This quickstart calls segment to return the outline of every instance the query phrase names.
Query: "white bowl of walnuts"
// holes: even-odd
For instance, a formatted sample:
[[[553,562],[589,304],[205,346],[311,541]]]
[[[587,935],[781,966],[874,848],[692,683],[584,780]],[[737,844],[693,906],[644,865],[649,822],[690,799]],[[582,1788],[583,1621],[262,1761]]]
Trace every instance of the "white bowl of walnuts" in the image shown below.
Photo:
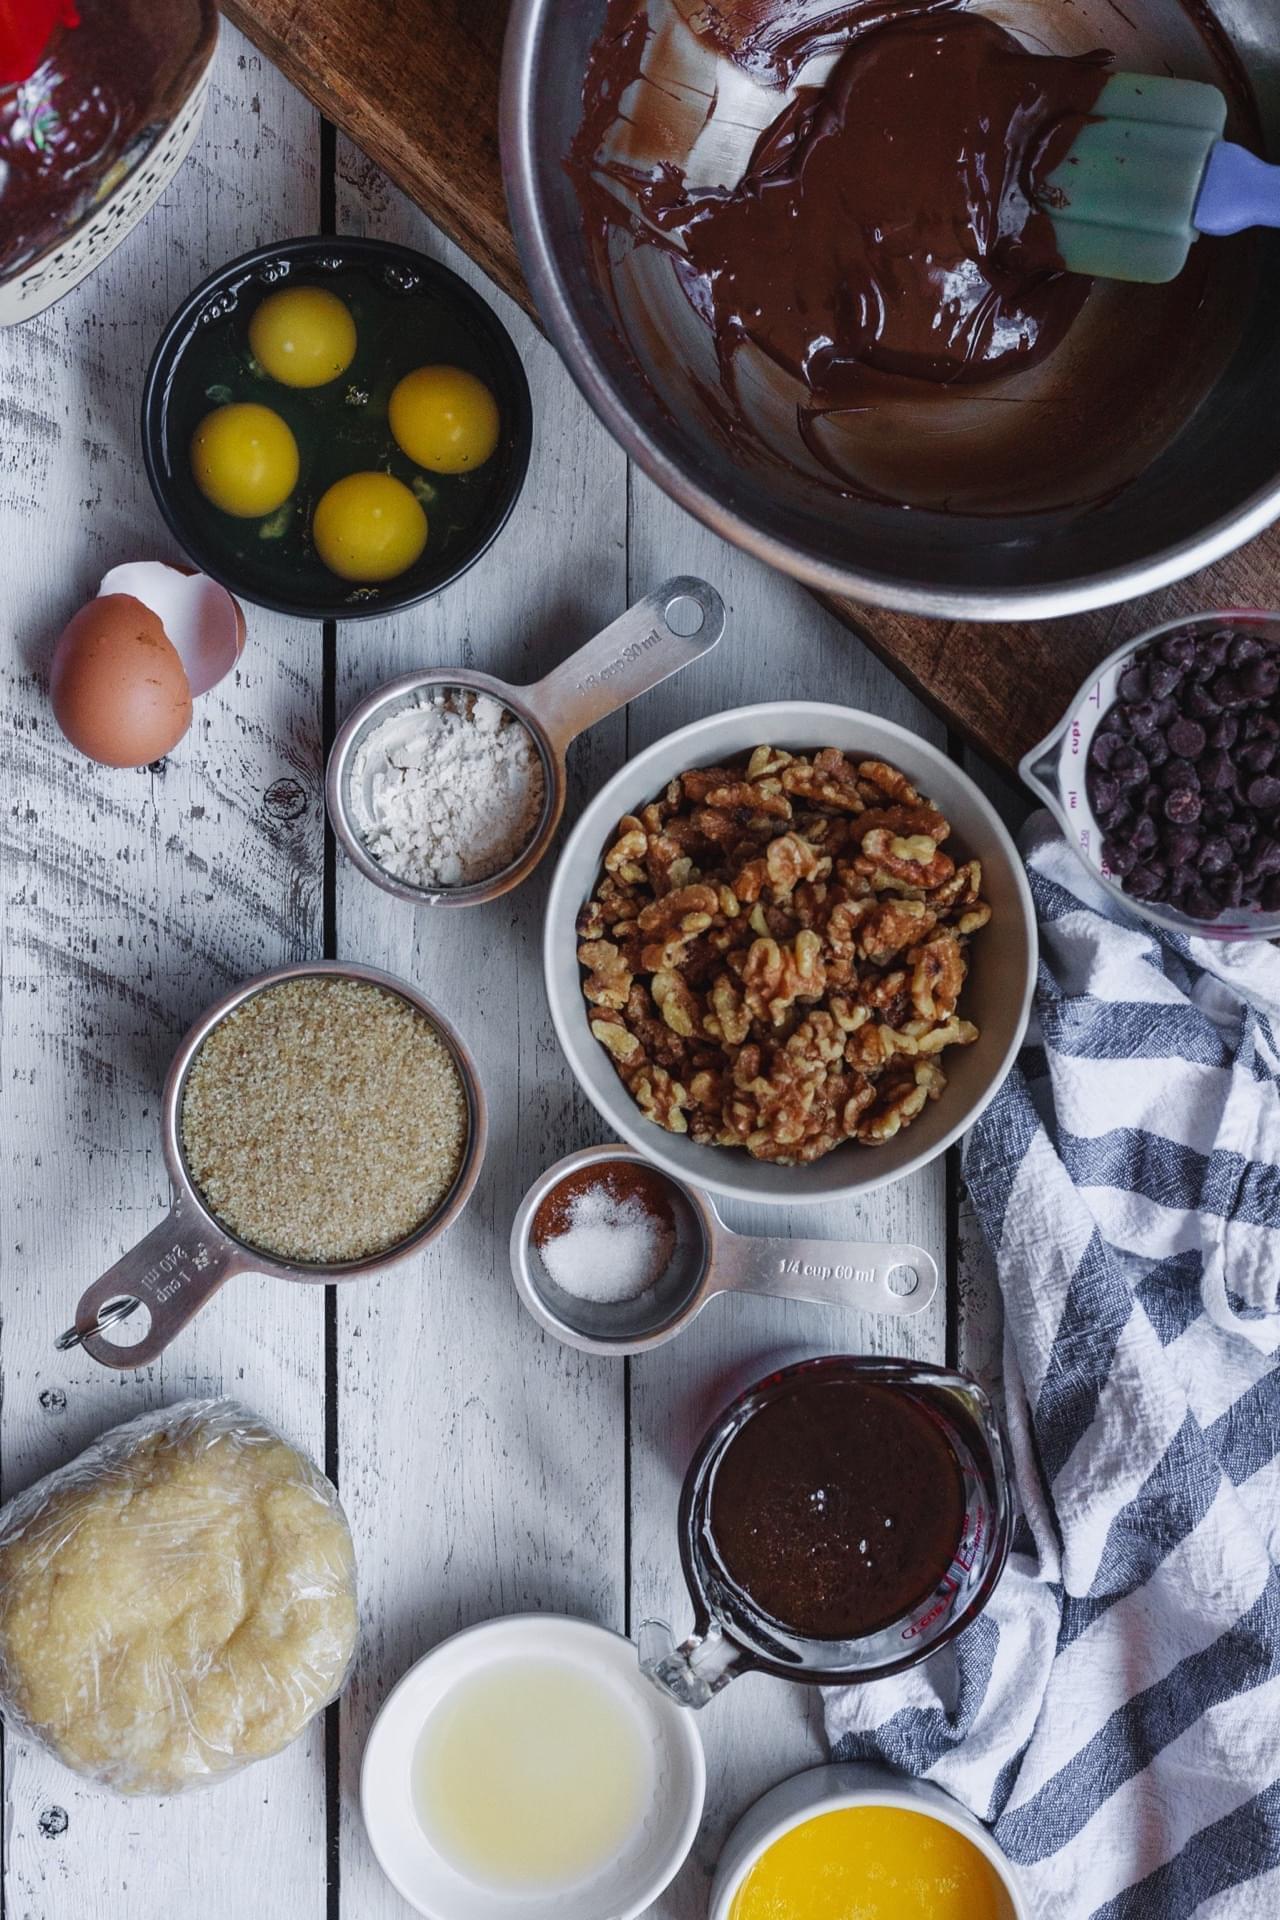
[[[727,1197],[789,1205],[855,1195],[910,1174],[944,1151],[981,1114],[1010,1070],[1027,1025],[1035,976],[1036,938],[1031,897],[1015,847],[991,805],[960,767],[915,735],[870,713],[822,703],[791,702],[739,708],[680,728],[631,760],[587,806],[563,850],[550,893],[543,946],[547,989],[557,1035],[581,1087],[617,1134],[675,1177]]]

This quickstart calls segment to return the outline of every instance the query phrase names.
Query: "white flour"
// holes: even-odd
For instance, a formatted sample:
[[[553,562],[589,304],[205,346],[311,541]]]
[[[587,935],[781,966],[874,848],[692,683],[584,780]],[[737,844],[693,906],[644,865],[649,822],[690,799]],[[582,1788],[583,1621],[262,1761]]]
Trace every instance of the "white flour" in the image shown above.
[[[362,742],[351,769],[350,804],[354,823],[372,858],[394,878],[426,888],[479,884],[511,865],[533,838],[543,810],[546,780],[537,747],[525,726],[489,695],[439,690],[390,716]]]

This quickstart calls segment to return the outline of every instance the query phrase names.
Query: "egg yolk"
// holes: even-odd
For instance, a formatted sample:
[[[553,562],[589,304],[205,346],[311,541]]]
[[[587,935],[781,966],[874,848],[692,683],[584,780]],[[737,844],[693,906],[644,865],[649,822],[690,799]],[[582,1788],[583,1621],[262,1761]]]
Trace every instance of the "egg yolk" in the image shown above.
[[[393,390],[388,408],[392,433],[403,452],[420,467],[439,473],[457,474],[480,466],[491,457],[498,443],[500,424],[498,407],[492,393],[475,375],[451,365],[423,366],[404,376]]]
[[[274,512],[289,496],[297,482],[300,462],[296,442],[286,422],[272,410],[257,403],[232,403],[217,408],[199,423],[192,440],[190,454],[193,477],[202,494],[216,507],[238,518],[260,518]]]
[[[414,564],[428,541],[428,519],[411,490],[395,477],[379,472],[362,472],[346,476],[329,487],[316,506],[312,528],[315,547],[325,566],[345,580],[375,584],[395,577]]]
[[[259,363],[270,377],[293,388],[311,388],[326,384],[345,371],[355,354],[357,338],[354,322],[344,302],[329,290],[312,287],[285,288],[266,297],[254,312],[249,328],[250,348]]]

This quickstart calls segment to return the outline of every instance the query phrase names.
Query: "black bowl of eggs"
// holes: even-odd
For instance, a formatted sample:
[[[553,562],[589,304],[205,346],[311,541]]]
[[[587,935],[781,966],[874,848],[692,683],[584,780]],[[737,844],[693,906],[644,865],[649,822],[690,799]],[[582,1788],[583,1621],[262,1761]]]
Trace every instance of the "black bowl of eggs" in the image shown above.
[[[311,619],[346,619],[383,614],[427,599],[457,578],[490,546],[511,513],[526,474],[532,433],[529,387],[511,337],[489,305],[452,271],[408,248],[367,238],[305,237],[260,248],[228,264],[198,287],[172,317],[156,349],[144,386],[142,422],[144,457],[153,493],[172,532],[201,571],[256,605]]]

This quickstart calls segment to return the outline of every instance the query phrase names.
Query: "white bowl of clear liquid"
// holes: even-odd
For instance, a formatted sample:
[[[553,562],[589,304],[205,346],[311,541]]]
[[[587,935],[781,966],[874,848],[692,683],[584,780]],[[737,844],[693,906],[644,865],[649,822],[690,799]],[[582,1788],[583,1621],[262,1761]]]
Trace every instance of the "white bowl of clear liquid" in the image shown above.
[[[684,1863],[698,1831],[705,1792],[705,1760],[693,1717],[643,1678],[632,1643],[607,1629],[570,1617],[536,1614],[494,1619],[444,1641],[406,1673],[384,1703],[368,1737],[361,1773],[361,1804],[366,1830],[381,1867],[404,1900],[430,1920],[546,1920],[635,1920],[656,1900]]]

